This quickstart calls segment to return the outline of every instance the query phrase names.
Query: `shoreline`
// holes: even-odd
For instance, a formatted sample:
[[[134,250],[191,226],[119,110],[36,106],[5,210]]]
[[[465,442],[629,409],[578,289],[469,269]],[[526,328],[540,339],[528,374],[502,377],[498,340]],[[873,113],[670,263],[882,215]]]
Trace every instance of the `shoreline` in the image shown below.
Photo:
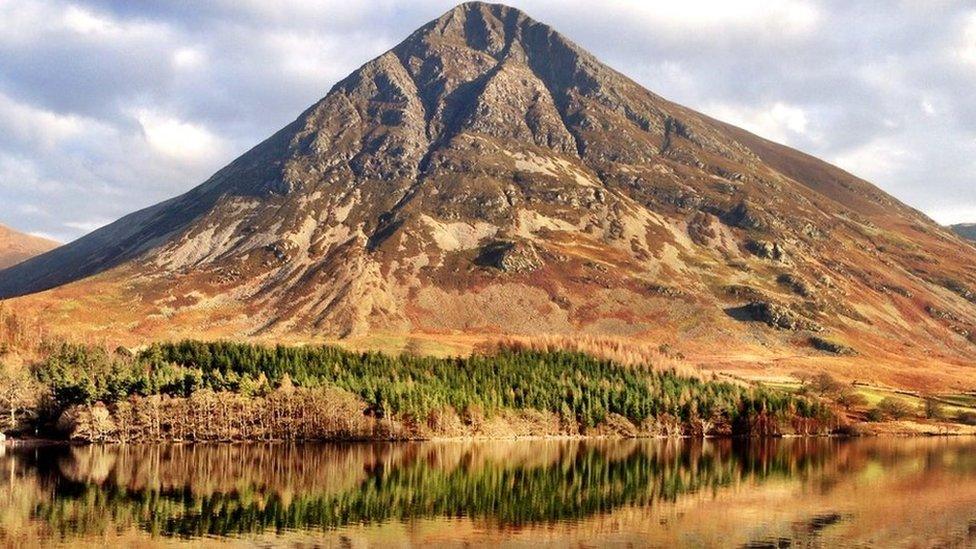
[[[203,440],[114,441],[93,441],[47,438],[22,438],[8,437],[0,443],[0,447],[80,446],[111,445],[116,446],[139,445],[233,445],[256,444],[342,444],[476,442],[497,442],[608,441],[642,440],[655,441],[711,441],[734,440],[782,440],[805,439],[867,439],[890,438],[894,439],[919,438],[953,438],[976,437],[976,432],[939,432],[899,430],[900,431],[868,432],[857,434],[833,433],[829,434],[734,435],[704,436],[630,436],[602,434],[598,435],[523,435],[501,436],[438,436],[422,438],[359,438],[309,439],[251,439]]]

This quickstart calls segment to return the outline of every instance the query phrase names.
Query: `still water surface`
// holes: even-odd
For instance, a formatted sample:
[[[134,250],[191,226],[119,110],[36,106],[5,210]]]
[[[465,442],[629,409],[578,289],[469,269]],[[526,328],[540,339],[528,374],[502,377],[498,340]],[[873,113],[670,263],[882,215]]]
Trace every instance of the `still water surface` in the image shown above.
[[[290,546],[454,546],[458,545],[720,547],[879,547],[976,546],[976,439],[798,439],[751,441],[535,441],[360,444],[295,444],[5,447],[0,455],[0,545],[7,546]]]

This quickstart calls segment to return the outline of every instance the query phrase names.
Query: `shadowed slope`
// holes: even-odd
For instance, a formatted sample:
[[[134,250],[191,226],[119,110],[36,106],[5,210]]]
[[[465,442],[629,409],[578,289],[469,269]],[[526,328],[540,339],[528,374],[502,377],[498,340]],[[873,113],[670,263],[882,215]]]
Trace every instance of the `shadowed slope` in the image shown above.
[[[951,229],[958,234],[963,237],[969,240],[976,240],[976,224],[958,224],[952,226]]]

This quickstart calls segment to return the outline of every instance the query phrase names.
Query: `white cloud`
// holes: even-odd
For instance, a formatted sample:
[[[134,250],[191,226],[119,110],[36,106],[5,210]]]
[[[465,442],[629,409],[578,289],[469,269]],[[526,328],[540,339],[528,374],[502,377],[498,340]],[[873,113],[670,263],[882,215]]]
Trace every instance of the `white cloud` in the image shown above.
[[[65,28],[83,34],[106,34],[119,31],[118,27],[111,21],[105,18],[100,17],[88,11],[75,6],[69,6],[65,11],[62,20]]]
[[[657,0],[638,2],[615,0],[606,3],[621,10],[625,10],[642,21],[657,26],[665,26],[672,29],[697,30],[738,28],[783,34],[804,34],[814,31],[820,19],[820,11],[814,3],[798,0],[781,0],[774,2],[755,0],[742,0],[735,2],[724,0]]]
[[[956,47],[955,52],[958,58],[964,62],[971,64],[976,65],[976,12],[972,12],[966,17],[962,29],[962,34]]]
[[[347,55],[350,41],[348,37],[317,34],[309,32],[281,31],[272,31],[264,35],[263,44],[269,57],[284,71],[307,82],[310,87],[326,88],[332,83],[346,76],[351,69],[338,61]],[[363,60],[379,54],[390,46],[386,41],[376,37],[360,36],[355,40],[357,49],[365,49]]]
[[[598,14],[594,14],[594,4],[587,2],[567,3],[563,1],[545,0],[541,3],[548,7],[549,13],[572,12],[578,20],[586,21],[606,32],[612,29],[621,49],[629,47],[645,36],[660,44],[664,42],[679,45],[702,44],[746,40],[754,44],[759,42],[780,44],[804,39],[816,33],[823,19],[821,9],[814,1],[800,0],[779,0],[775,2],[760,0],[639,0],[606,0],[599,3]]]
[[[56,242],[62,243],[66,241],[64,235],[56,234],[40,231],[35,231],[27,233],[36,237],[42,238]]]
[[[223,155],[225,151],[225,146],[221,139],[201,125],[185,121],[148,109],[139,109],[134,114],[140,125],[149,145],[162,154],[172,158],[192,162],[206,161]]]
[[[45,215],[46,211],[37,206],[33,204],[26,203],[18,206],[17,209],[20,213],[28,215]]]
[[[68,4],[54,0],[38,0],[22,1],[0,0],[0,43],[18,43],[22,45],[29,45],[43,39],[63,41],[69,35],[95,41],[111,40],[116,46],[123,46],[129,42],[161,39],[170,32],[168,26],[161,23],[142,20],[125,20],[74,4]]]
[[[61,13],[60,19],[53,19],[58,30],[64,30],[82,35],[91,39],[121,41],[127,41],[161,38],[170,32],[165,24],[137,20],[128,21],[116,18],[104,13],[99,13],[74,5],[69,5],[66,9],[55,3],[53,10]]]
[[[95,218],[86,220],[65,222],[64,226],[87,234],[112,222],[114,220],[102,218]]]
[[[31,161],[16,156],[11,154],[0,152],[0,189],[9,190],[15,188],[18,184],[28,186],[33,186],[37,181],[38,177],[35,166]],[[4,189],[4,187],[10,187],[10,189]]]
[[[757,107],[749,106],[722,104],[706,105],[702,110],[711,116],[743,128],[770,140],[786,144],[796,143],[798,137],[805,137],[809,139],[816,139],[809,132],[809,119],[805,110],[799,107],[778,101],[771,104]]]
[[[964,223],[973,223],[976,218],[976,206],[964,204],[958,205],[940,206],[932,209],[928,212],[929,216],[936,221],[944,225],[950,225]]]
[[[395,2],[391,0],[383,0],[377,1],[319,0],[312,2],[305,0],[278,0],[274,3],[263,0],[218,0],[227,11],[240,12],[267,22],[273,22],[289,24],[303,23],[321,27],[320,23],[327,23],[331,26],[351,26],[360,23],[362,19],[378,15],[378,12],[390,10]]]
[[[0,1],[0,43],[23,43],[28,42],[37,34],[46,18],[50,16],[46,7],[40,3],[24,3],[9,1]]]
[[[4,195],[17,195],[28,194],[34,199],[41,198],[46,199],[69,190],[70,186],[58,180],[46,177],[41,174],[36,162],[29,159],[8,154],[0,150],[0,192]]]
[[[881,137],[835,156],[831,161],[836,165],[862,178],[882,185],[896,173],[907,168],[915,159],[908,149],[896,138]]]
[[[188,48],[181,48],[175,51],[172,58],[174,67],[182,69],[191,69],[200,67],[205,62],[205,55],[200,51],[196,49],[186,47]]]
[[[78,136],[83,133],[90,124],[100,126],[96,121],[86,120],[77,116],[59,114],[16,101],[0,92],[0,126],[8,138],[12,137],[22,141],[36,144],[48,150],[60,142]]]

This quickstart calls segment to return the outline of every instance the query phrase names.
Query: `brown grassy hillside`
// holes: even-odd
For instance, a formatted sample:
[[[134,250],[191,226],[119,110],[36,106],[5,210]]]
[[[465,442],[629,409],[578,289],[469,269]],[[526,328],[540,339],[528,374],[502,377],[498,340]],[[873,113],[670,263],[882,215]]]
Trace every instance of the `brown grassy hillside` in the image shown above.
[[[17,232],[4,225],[0,225],[0,269],[6,268],[55,248],[61,245],[54,241]]]

